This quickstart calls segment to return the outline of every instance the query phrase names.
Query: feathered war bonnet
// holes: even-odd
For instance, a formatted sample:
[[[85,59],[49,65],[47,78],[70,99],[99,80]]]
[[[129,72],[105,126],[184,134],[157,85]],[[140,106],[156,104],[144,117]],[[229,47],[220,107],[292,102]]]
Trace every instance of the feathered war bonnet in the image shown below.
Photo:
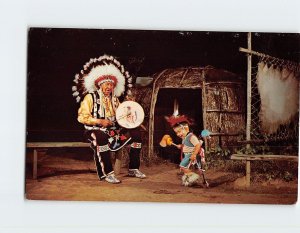
[[[104,55],[97,58],[92,58],[84,65],[82,70],[77,74],[75,75],[75,79],[72,81],[76,84],[72,87],[73,95],[76,99],[77,102],[80,102],[86,94],[91,93],[99,89],[100,85],[105,82],[113,82],[114,86],[113,94],[117,97],[121,96],[125,91],[127,95],[131,95],[132,78],[129,74],[120,63],[120,62],[112,56]]]

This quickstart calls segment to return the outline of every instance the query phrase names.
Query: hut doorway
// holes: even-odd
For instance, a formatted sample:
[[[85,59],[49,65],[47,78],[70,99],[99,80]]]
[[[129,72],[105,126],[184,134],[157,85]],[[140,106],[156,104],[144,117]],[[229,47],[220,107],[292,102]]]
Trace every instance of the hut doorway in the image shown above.
[[[160,88],[158,92],[157,99],[154,112],[155,117],[154,120],[154,130],[153,139],[154,145],[158,146],[161,139],[163,135],[168,134],[171,136],[175,143],[181,143],[181,139],[176,136],[171,128],[167,123],[164,117],[172,115],[174,110],[174,104],[175,98],[178,102],[179,110],[179,114],[184,114],[188,116],[194,120],[195,124],[190,129],[198,136],[203,128],[203,122],[202,99],[202,88]],[[157,150],[158,154],[165,159],[169,159],[170,161],[175,163],[179,163],[180,159],[180,152],[176,147],[171,147],[162,152],[161,150]]]

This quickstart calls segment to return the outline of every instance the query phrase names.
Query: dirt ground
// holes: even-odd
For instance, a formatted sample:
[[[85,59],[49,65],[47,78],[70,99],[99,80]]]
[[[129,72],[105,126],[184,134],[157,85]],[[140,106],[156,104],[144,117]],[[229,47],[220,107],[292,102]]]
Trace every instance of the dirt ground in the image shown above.
[[[178,169],[177,165],[166,162],[149,166],[141,166],[141,170],[147,175],[146,179],[142,179],[128,177],[126,166],[122,167],[120,175],[117,177],[123,182],[120,184],[110,184],[104,181],[99,181],[95,169],[91,153],[84,155],[72,152],[63,151],[40,153],[38,160],[38,180],[32,180],[32,152],[28,152],[26,163],[26,186],[25,195],[27,199],[34,200],[61,200],[84,201],[108,201],[151,202],[198,203],[232,203],[255,204],[294,204],[297,200],[297,180],[286,182],[282,180],[276,180],[258,184],[252,183],[250,188],[245,188],[245,179],[244,174],[231,173],[213,170],[206,171],[206,177],[211,186],[207,188],[200,184],[194,187],[185,187],[181,185],[181,177],[178,173]]]

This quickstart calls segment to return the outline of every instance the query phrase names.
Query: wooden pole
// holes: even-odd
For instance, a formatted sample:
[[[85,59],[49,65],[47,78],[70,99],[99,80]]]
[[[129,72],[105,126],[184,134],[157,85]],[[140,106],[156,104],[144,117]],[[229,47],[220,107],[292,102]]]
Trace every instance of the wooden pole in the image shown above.
[[[249,141],[251,140],[251,91],[252,87],[251,83],[252,75],[251,68],[252,70],[252,57],[251,53],[248,53],[247,62],[248,65],[247,70],[247,111],[246,130],[246,140]],[[250,171],[251,173],[250,161],[247,160],[246,163],[246,187],[250,187]],[[248,43],[248,50],[251,50],[252,45],[251,44],[251,32],[248,32],[247,45]],[[250,148],[250,144],[247,144],[246,147],[248,149]]]
[[[38,154],[38,150],[36,149],[34,149],[33,154],[33,164],[32,162],[33,166],[33,179],[37,179],[37,164]]]
[[[251,173],[250,160],[246,160],[246,186],[247,188],[250,187],[250,183]]]
[[[156,84],[158,80],[162,77],[165,72],[167,72],[167,68],[166,70],[162,71],[154,81],[153,84],[152,92],[150,109],[149,118],[149,124],[148,143],[148,155],[149,161],[152,156],[153,156],[154,148],[153,142],[154,136],[153,137],[154,131],[154,123],[155,117],[154,115],[155,111],[155,107],[157,99],[158,91],[159,91],[159,87],[156,87]]]
[[[248,56],[247,59],[248,68],[247,73],[247,110],[246,129],[246,140],[249,141],[251,140],[251,136],[250,132],[251,128],[251,79],[252,73],[251,75],[252,63],[252,56],[249,52],[247,55]],[[251,50],[251,32],[248,32],[248,40],[247,38],[248,46],[248,50]],[[250,148],[250,144],[247,144],[247,148]]]
[[[203,128],[206,129],[207,129],[207,108],[206,91],[206,83],[204,75],[204,72],[202,72],[202,81],[203,79],[202,88],[202,104],[203,120]],[[205,151],[208,151],[208,142],[207,137],[204,137],[205,147]]]
[[[278,58],[270,56],[271,55],[264,54],[256,51],[250,50],[252,49],[247,49],[240,47],[239,50],[241,52],[247,53],[248,54],[255,55],[259,57],[266,58],[271,60],[275,60],[276,62],[288,67],[290,69],[294,70],[298,72],[300,71],[300,63],[295,62]]]

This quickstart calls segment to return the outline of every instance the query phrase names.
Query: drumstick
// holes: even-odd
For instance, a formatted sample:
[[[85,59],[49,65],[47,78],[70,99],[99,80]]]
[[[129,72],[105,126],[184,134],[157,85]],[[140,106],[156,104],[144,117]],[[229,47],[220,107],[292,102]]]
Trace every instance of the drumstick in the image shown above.
[[[147,131],[146,127],[142,124],[139,126],[146,131]]]

